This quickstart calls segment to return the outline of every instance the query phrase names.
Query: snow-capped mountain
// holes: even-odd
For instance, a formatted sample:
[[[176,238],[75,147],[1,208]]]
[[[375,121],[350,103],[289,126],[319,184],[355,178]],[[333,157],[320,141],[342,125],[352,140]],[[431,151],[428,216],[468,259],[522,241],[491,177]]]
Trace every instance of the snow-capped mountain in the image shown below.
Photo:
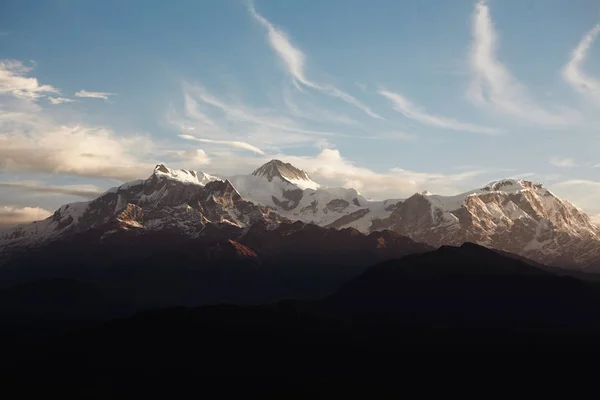
[[[368,200],[354,189],[322,186],[312,180],[306,172],[278,160],[272,160],[248,175],[240,175],[225,179],[194,171],[170,169],[164,165],[158,165],[148,179],[129,182],[111,189],[93,201],[64,205],[46,220],[19,226],[0,233],[0,248],[41,243],[91,229],[102,230],[105,235],[124,230],[154,231],[168,230],[194,237],[230,226],[246,229],[258,221],[266,221],[272,228],[282,221],[300,221],[330,228],[353,228],[366,234],[387,229],[431,246],[454,245],[472,242],[520,255],[545,264],[565,266],[584,266],[600,260],[600,230],[581,209],[555,195],[541,185],[527,181],[509,179],[492,182],[484,187],[455,196],[442,196],[423,191],[403,200],[393,199],[381,201]]]
[[[419,193],[396,203],[390,217],[374,220],[370,230],[389,229],[408,236],[415,240],[435,246],[448,245],[459,245],[466,242],[472,242],[520,255],[545,264],[565,266],[579,265],[583,266],[600,257],[600,230],[583,211],[569,202],[559,198],[540,184],[535,184],[529,181],[508,179],[493,182],[480,189],[455,196],[443,196]]]
[[[442,196],[423,191],[403,200],[369,201],[353,189],[324,187],[319,185],[316,189],[295,185],[294,179],[310,179],[306,173],[286,164],[274,160],[255,171],[252,175],[235,177],[231,180],[244,198],[271,207],[279,214],[288,218],[334,228],[355,228],[364,233],[389,229],[418,241],[434,246],[449,245],[460,245],[466,242],[472,242],[523,256],[542,263],[565,266],[579,265],[584,266],[600,258],[600,231],[583,211],[569,202],[561,199],[539,184],[524,180],[505,179],[489,183],[484,187],[454,196]],[[288,179],[281,170],[288,172],[293,179]]]
[[[372,219],[388,217],[391,213],[390,205],[394,204],[392,200],[384,201],[369,201],[354,189],[350,189],[338,187],[324,187],[311,180],[306,172],[278,160],[273,160],[256,169],[251,175],[239,175],[230,178],[231,182],[244,198],[271,208],[281,215],[291,219],[333,228],[353,227],[364,233],[369,233]]]
[[[319,188],[319,184],[311,180],[307,173],[304,171],[299,169],[288,163],[284,163],[279,160],[272,160],[255,170],[252,174],[252,176],[264,178],[271,182],[275,179],[277,179],[295,186],[300,189],[311,189],[315,190]]]
[[[162,165],[157,165],[153,173],[148,179],[128,182],[118,187],[110,189],[95,200],[64,205],[47,219],[0,232],[0,248],[43,243],[92,229],[102,230],[107,235],[120,230],[163,230],[174,231],[192,236],[198,236],[208,224],[213,226],[228,225],[245,228],[259,220],[267,220],[270,224],[279,222],[283,219],[267,207],[244,200],[228,180],[223,180],[200,172],[170,169]]]

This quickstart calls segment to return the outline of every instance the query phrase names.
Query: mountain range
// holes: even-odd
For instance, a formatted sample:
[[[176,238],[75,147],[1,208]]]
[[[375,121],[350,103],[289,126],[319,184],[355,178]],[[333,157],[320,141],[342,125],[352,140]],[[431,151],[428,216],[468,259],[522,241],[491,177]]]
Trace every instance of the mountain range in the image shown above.
[[[420,192],[407,199],[371,201],[352,189],[324,187],[311,180],[308,174],[288,164],[273,160],[250,174],[224,178],[158,165],[148,179],[130,182],[108,190],[93,201],[64,205],[48,219],[2,231],[0,253],[0,367],[21,368],[30,377],[31,365],[69,377],[82,365],[106,370],[116,366],[127,369],[188,368],[202,374],[237,373],[273,374],[283,370],[299,374],[304,371],[366,373],[407,351],[450,351],[579,350],[597,350],[600,330],[600,288],[597,275],[580,273],[593,271],[598,231],[581,210],[556,196],[539,184],[510,180],[498,181],[459,196],[447,197]],[[571,270],[544,265],[546,259]]]
[[[253,230],[261,229],[272,239],[259,241],[262,247],[276,242],[272,235],[288,235],[286,226],[295,222],[367,236],[380,232],[392,232],[432,247],[470,242],[517,255],[548,265],[586,270],[598,264],[600,257],[600,230],[581,209],[566,200],[559,198],[541,184],[523,180],[503,179],[456,196],[445,196],[422,192],[405,199],[370,200],[351,188],[327,187],[314,182],[305,171],[278,160],[272,160],[249,174],[222,178],[195,171],[172,169],[160,163],[148,179],[132,181],[111,189],[92,201],[64,205],[47,219],[0,231],[0,264],[16,253],[94,230],[101,240],[125,231],[143,234],[154,232],[171,233],[186,238],[217,238],[235,241]],[[330,246],[327,238],[317,244],[322,248]]]

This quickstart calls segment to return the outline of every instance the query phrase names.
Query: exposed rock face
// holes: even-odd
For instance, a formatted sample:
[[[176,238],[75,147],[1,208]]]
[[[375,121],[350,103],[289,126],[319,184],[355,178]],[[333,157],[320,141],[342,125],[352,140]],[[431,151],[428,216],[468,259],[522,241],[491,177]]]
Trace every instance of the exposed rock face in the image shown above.
[[[154,231],[159,230],[180,232],[193,237],[199,235],[207,224],[213,224],[213,228],[228,225],[239,227],[249,226],[261,219],[276,224],[285,219],[273,212],[269,208],[244,200],[228,180],[222,181],[204,174],[182,170],[171,170],[163,165],[158,165],[149,179],[130,182],[108,191],[93,201],[66,205],[62,207],[46,220],[22,226],[0,233],[0,245],[7,247],[42,243],[92,229],[102,230],[107,235],[122,230]]]
[[[343,216],[331,223],[325,226],[328,228],[333,228],[338,229],[350,224],[355,221],[359,220],[365,216],[369,213],[369,209],[360,209],[356,211],[350,213]]]
[[[296,188],[295,190],[283,190],[282,195],[284,199],[283,201],[279,200],[276,196],[271,196],[273,203],[278,207],[286,211],[290,211],[297,207],[298,203],[302,199],[304,191]]]
[[[600,231],[581,210],[570,203],[559,198],[539,184],[520,180],[505,180],[491,183],[480,190],[453,197],[416,194],[404,201],[398,202],[388,218],[373,221],[372,229],[390,229],[419,241],[435,246],[448,245],[460,245],[466,242],[472,242],[523,256],[542,263],[565,266],[574,265],[584,266],[600,256]]]
[[[339,212],[344,210],[349,206],[348,202],[342,199],[336,199],[329,201],[326,205],[326,210],[335,212]]]
[[[229,239],[227,240],[218,242],[208,248],[208,259],[217,259],[221,261],[252,261],[258,265],[260,261],[255,251],[233,240]]]

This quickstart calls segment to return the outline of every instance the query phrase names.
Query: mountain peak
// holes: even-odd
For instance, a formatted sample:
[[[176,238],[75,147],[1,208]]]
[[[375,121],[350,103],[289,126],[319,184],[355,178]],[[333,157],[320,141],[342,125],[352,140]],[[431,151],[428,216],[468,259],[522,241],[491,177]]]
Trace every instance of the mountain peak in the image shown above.
[[[285,163],[277,159],[273,159],[255,170],[251,175],[268,178],[269,183],[276,177],[295,185],[302,189],[306,189],[308,188],[316,190],[319,186],[318,184],[311,180],[307,173],[304,171],[295,167],[289,163]]]
[[[203,186],[212,181],[220,179],[200,171],[187,170],[183,169],[171,169],[163,164],[157,164],[152,175],[160,179],[169,179],[181,182],[182,183],[190,183]]]
[[[163,164],[159,164],[155,166],[154,172],[170,173],[170,170]]]
[[[538,190],[543,188],[543,185],[539,183],[533,183],[533,182],[521,179],[504,179],[500,180],[491,182],[481,189],[487,191],[495,191],[512,192],[519,191],[525,189],[529,189]]]

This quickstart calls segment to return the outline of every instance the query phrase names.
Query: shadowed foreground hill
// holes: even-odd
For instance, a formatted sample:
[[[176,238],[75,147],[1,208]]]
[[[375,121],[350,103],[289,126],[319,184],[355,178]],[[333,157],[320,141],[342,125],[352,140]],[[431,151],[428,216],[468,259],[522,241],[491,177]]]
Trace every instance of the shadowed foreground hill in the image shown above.
[[[423,325],[461,330],[468,334],[475,332],[480,335],[494,334],[494,330],[507,330],[517,333],[530,330],[551,331],[555,330],[576,331],[595,329],[600,325],[599,294],[597,284],[581,281],[571,277],[561,277],[520,260],[477,245],[467,244],[458,247],[444,246],[435,251],[419,255],[413,255],[379,264],[370,268],[359,277],[349,282],[323,303],[327,308],[359,314],[384,313],[403,326]]]
[[[100,230],[90,230],[70,238],[16,254],[5,264],[0,266],[0,287],[8,288],[27,283],[68,279],[92,284],[113,302],[122,304],[123,311],[179,306],[195,306],[224,303],[243,304],[257,304],[291,298],[302,299],[319,299],[328,295],[375,263],[409,254],[430,251],[430,247],[388,231],[365,235],[353,229],[336,230],[303,223],[283,224],[269,230],[266,222],[260,221],[246,231],[235,227],[208,224],[206,235],[191,238],[176,232],[165,231],[141,233],[134,231],[119,232],[105,238]]]
[[[177,308],[152,311],[61,336],[33,345],[7,349],[3,362],[26,369],[31,365],[65,372],[76,366],[135,368],[146,370],[187,367],[199,373],[220,374],[256,374],[371,373],[387,364],[383,360],[397,359],[393,353],[411,351],[502,351],[525,350],[548,351],[599,350],[600,318],[600,293],[595,285],[569,277],[560,277],[532,266],[524,262],[475,245],[467,244],[460,247],[443,247],[435,251],[375,265],[324,300],[315,302],[288,301],[263,306],[207,306],[195,309]]]

